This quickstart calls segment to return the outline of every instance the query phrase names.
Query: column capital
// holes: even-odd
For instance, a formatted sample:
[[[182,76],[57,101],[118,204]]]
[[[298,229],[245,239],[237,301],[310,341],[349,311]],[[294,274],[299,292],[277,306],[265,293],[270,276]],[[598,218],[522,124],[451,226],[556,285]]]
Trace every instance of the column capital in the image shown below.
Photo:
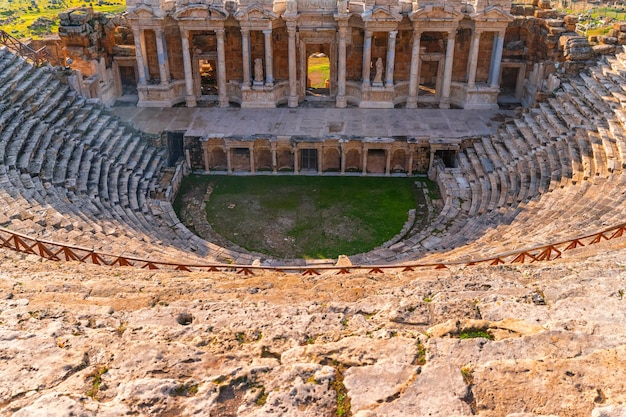
[[[264,34],[264,35],[268,36],[266,35],[271,35],[273,30],[271,29],[266,29],[262,31]]]
[[[216,29],[215,30],[216,36],[219,38],[223,38],[223,37],[225,33],[225,29],[223,28],[218,28]]]
[[[250,31],[251,30],[247,27],[240,27],[240,32],[241,30],[242,35],[248,35]]]
[[[367,28],[364,32],[365,37],[367,37],[371,38],[373,35],[373,31],[368,29]]]
[[[163,29],[159,27],[157,27],[153,29],[157,37],[162,35],[163,33]]]
[[[398,34],[398,30],[393,30],[389,32],[389,37],[392,38],[396,38],[397,34]]]
[[[184,38],[188,38],[190,30],[189,32],[189,30],[184,28],[180,28],[181,36]]]

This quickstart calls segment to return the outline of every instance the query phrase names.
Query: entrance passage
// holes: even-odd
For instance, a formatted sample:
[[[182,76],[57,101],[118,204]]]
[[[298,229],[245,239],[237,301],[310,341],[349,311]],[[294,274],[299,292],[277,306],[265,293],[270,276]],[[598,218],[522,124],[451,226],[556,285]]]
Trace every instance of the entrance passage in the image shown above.
[[[329,58],[326,54],[319,52],[320,53],[315,53],[309,56],[307,60],[307,95],[320,96],[330,96],[330,62]]]
[[[183,157],[184,132],[167,132],[168,156],[168,166],[173,167],[179,159]]]
[[[130,66],[119,66],[120,79],[121,83],[122,91],[122,95],[136,95],[137,93],[135,71],[134,67]]]
[[[201,91],[201,95],[217,95],[218,93],[217,77],[216,64],[216,60],[204,59],[200,59],[199,62],[200,86]]]
[[[301,149],[301,170],[313,170],[317,171],[318,167],[318,153],[317,149]]]
[[[503,67],[501,72],[500,95],[509,95],[514,96],[516,92],[517,82],[520,69],[519,67]]]

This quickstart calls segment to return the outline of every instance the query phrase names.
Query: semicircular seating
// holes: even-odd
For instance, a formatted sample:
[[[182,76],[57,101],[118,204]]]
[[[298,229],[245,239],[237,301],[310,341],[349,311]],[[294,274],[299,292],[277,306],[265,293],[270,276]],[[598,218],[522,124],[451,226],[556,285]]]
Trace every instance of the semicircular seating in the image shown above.
[[[409,237],[393,251],[380,249],[379,262],[418,259],[427,262],[478,259],[588,234],[624,222],[626,206],[626,137],[623,132],[626,125],[626,92],[626,53],[619,53],[616,57],[605,56],[585,74],[565,80],[553,97],[531,109],[525,109],[522,115],[506,121],[495,136],[478,138],[457,155],[457,168],[445,168],[442,163],[436,161],[438,179],[444,191],[445,207],[439,217],[428,228]]]
[[[389,248],[381,248],[352,257],[354,264],[392,263],[413,260],[433,261],[478,258],[540,245],[596,231],[623,221],[625,208],[626,120],[626,54],[621,53],[614,57],[605,57],[585,74],[564,81],[553,97],[517,117],[506,120],[495,135],[471,140],[457,156],[457,168],[446,168],[436,159],[434,167],[445,203],[443,210],[433,223]],[[90,248],[107,253],[180,263],[221,262],[251,263],[255,256],[225,249],[199,238],[179,222],[170,204],[150,198],[158,187],[160,171],[166,164],[165,150],[154,147],[140,132],[113,116],[95,100],[85,100],[72,91],[51,68],[36,68],[4,48],[0,48],[0,200],[4,208],[0,213],[0,226],[35,237]]]

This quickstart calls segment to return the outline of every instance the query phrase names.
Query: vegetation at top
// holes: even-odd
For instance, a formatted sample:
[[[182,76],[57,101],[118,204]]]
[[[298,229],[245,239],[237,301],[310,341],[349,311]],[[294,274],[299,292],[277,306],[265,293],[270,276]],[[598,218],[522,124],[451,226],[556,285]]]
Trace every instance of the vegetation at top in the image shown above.
[[[626,21],[626,6],[616,4],[610,5],[609,2],[605,3],[593,3],[585,1],[574,1],[562,0],[554,6],[560,12],[566,14],[579,16],[579,23],[576,31],[585,36],[602,35],[606,35],[612,27],[613,22]]]
[[[68,9],[78,7],[91,7],[96,11],[111,13],[119,13],[125,11],[126,7],[125,0],[0,0],[0,28],[16,38],[29,38],[37,39],[57,33],[59,24],[58,14]]]
[[[312,56],[308,58],[308,78],[310,79],[312,88],[326,88],[326,80],[329,80],[330,76],[330,63],[328,57],[324,56]]]

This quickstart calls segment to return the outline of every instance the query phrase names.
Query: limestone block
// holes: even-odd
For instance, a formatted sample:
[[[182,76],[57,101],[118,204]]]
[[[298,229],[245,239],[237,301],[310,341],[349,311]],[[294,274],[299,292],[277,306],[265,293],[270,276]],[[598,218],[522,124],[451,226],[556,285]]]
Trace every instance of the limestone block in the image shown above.
[[[567,30],[566,28],[562,27],[549,27],[549,31],[551,35],[558,35],[566,32]]]
[[[574,24],[575,25],[579,20],[578,16],[574,15],[568,15],[563,18],[566,25]]]
[[[410,379],[416,375],[417,367],[405,364],[377,364],[369,366],[357,367],[352,367],[347,370],[344,375],[344,384],[348,391],[348,395],[351,400],[351,411],[355,413],[361,410],[370,409],[378,403],[383,402],[391,398],[402,390],[403,386],[410,381]]]
[[[601,43],[608,45],[616,45],[618,40],[616,37],[610,36],[601,36],[599,39]]]
[[[428,303],[418,303],[414,305],[412,304],[399,310],[395,311],[390,314],[390,320],[393,322],[403,323],[415,325],[428,325],[430,322],[430,312]]]
[[[565,24],[564,20],[558,19],[546,19],[545,22],[548,27],[561,27]]]
[[[448,364],[450,363],[430,363],[423,367],[420,375],[411,383],[405,389],[397,400],[389,403],[383,403],[380,407],[373,410],[372,417],[440,416],[467,416],[472,415],[469,405],[466,401],[468,392],[459,367]]]
[[[599,55],[614,54],[617,46],[613,45],[602,44],[600,45],[596,45],[592,47],[593,50],[596,55]]]
[[[73,10],[69,14],[69,18],[70,22],[74,25],[82,25],[89,21],[93,16],[93,9],[89,8],[82,8]]]

